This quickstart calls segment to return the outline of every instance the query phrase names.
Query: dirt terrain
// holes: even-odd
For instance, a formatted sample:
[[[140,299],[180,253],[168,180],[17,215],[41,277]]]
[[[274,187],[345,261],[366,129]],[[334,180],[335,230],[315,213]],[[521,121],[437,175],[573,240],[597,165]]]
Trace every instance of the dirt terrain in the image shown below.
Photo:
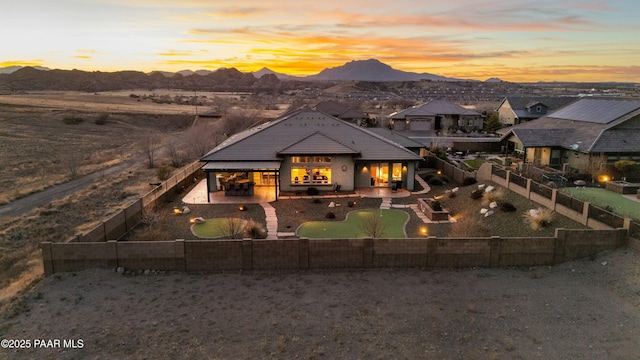
[[[295,273],[260,273],[196,274],[154,273],[128,276],[107,269],[53,275],[31,290],[22,301],[15,303],[9,317],[0,326],[1,338],[31,340],[31,349],[0,349],[1,358],[104,359],[179,359],[332,358],[527,359],[638,359],[640,355],[640,255],[634,251],[623,249],[595,257],[551,267],[497,269],[426,270],[314,271]],[[61,346],[34,348],[36,338],[41,347],[42,341],[61,339]],[[63,339],[74,340],[75,348],[64,347]]]

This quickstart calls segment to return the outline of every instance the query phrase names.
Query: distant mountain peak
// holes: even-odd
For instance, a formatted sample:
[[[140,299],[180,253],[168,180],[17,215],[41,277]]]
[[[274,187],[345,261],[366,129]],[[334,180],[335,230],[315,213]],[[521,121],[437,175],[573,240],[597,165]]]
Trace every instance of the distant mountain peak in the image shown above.
[[[422,80],[441,81],[456,81],[460,80],[427,73],[417,73],[398,70],[376,59],[368,59],[366,60],[354,60],[344,64],[345,65],[324,69],[319,74],[309,76],[305,78],[306,80],[327,81],[371,81],[375,82],[394,81],[418,81]]]

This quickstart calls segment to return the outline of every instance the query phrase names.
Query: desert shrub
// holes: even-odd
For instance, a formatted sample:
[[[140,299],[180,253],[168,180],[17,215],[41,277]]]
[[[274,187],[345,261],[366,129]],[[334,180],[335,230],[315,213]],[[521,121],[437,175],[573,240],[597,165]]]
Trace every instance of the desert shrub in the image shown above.
[[[243,219],[235,218],[225,218],[220,226],[220,230],[223,235],[223,237],[233,239],[240,239],[243,237],[244,221]]]
[[[536,211],[529,211],[525,212],[524,216],[525,220],[533,230],[538,230],[549,226],[551,223],[553,215],[553,211],[547,208],[543,207],[539,207]]]
[[[435,177],[431,179],[428,182],[429,185],[436,186],[444,185],[445,183],[441,178]]]
[[[245,224],[243,231],[246,237],[254,239],[263,239],[267,237],[267,232],[262,224],[252,220],[248,220]]]
[[[309,187],[308,189],[307,187],[307,195],[319,195],[319,192],[317,188],[313,187]]]
[[[348,207],[353,207],[357,204],[356,203],[355,201],[348,201]]]
[[[330,219],[335,219],[336,217],[336,215],[332,212],[328,212],[325,214],[325,218]]]
[[[489,192],[485,192],[483,196],[483,203],[488,204],[492,203],[493,202],[498,202],[503,199],[504,195],[502,191],[500,190],[496,190]]]
[[[451,225],[451,229],[448,235],[450,237],[459,237],[463,238],[468,237],[486,237],[491,235],[491,231],[487,225],[482,221],[467,213],[464,213],[457,217],[458,218],[457,222]]]
[[[94,121],[94,123],[98,125],[102,125],[106,124],[109,117],[109,114],[107,113],[102,113],[104,114],[100,114]]]
[[[471,177],[464,177],[463,182],[463,186],[467,186],[472,185],[477,183],[477,180],[475,178]]]
[[[473,191],[472,191],[470,195],[471,198],[475,200],[477,200],[483,198],[484,194],[484,191],[481,189],[477,189]]]
[[[498,203],[499,207],[500,210],[504,212],[514,212],[517,210],[515,206],[511,203],[509,202],[503,201]]]
[[[77,125],[83,122],[84,120],[83,118],[76,116],[66,116],[63,118],[63,122],[66,124],[71,125]]]
[[[162,166],[160,166],[157,170],[157,175],[158,179],[162,181],[166,181],[170,177],[172,169],[168,166],[164,165]]]
[[[317,198],[316,198],[312,200],[312,203],[316,204],[320,204],[321,203],[321,199]]]

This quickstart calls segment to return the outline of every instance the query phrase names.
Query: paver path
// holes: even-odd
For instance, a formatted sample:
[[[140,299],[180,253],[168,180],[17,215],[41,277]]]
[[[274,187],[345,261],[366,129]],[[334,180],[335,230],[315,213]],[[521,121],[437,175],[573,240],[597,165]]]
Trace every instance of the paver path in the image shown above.
[[[430,186],[418,175],[416,173],[415,178],[415,180],[422,186],[423,190],[412,192],[410,193],[413,194],[424,194],[430,192],[431,190]]]
[[[264,202],[259,203],[263,208],[265,212],[266,219],[267,235],[267,239],[277,239],[278,221],[275,208],[271,204]]]

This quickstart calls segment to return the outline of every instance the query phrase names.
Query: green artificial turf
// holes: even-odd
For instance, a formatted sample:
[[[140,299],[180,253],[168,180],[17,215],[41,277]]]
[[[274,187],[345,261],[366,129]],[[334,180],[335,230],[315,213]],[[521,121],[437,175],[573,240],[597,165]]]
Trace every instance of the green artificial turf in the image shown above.
[[[640,202],[631,200],[620,194],[603,188],[594,188],[568,187],[562,189],[562,191],[570,194],[576,198],[581,200],[590,202],[593,205],[601,208],[605,208],[609,207],[615,213],[622,216],[640,220]]]
[[[480,167],[485,161],[481,159],[469,159],[463,161],[472,168],[477,169],[481,168]]]
[[[329,221],[313,221],[304,223],[298,228],[297,233],[299,237],[316,238],[363,238],[367,236],[363,228],[368,220],[368,216],[382,216],[382,221],[383,235],[379,237],[390,238],[405,238],[406,236],[404,228],[410,216],[404,211],[391,209],[366,209],[364,210],[356,210],[347,214],[346,220],[342,221],[337,220]]]
[[[201,238],[218,238],[223,237],[228,235],[225,230],[227,229],[228,225],[229,218],[214,218],[206,220],[204,223],[197,224],[193,224],[191,229],[192,229],[193,234]],[[242,221],[244,224],[245,220],[239,219],[236,218],[236,220]]]

